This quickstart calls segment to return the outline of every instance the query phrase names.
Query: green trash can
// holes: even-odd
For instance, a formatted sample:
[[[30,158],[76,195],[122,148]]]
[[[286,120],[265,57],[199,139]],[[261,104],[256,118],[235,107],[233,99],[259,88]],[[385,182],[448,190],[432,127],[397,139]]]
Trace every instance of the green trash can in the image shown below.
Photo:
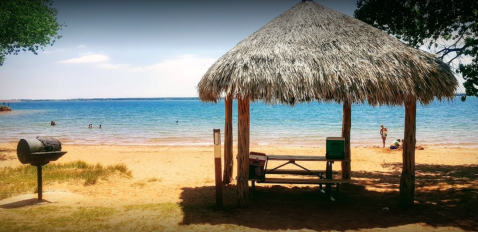
[[[326,140],[326,158],[329,159],[344,159],[345,157],[345,138],[341,137],[327,137]]]

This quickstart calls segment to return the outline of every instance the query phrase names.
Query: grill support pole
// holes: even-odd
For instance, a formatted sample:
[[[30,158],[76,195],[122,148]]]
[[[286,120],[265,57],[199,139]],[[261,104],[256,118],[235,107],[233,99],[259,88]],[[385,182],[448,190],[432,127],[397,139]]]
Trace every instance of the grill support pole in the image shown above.
[[[39,165],[37,167],[37,174],[38,190],[37,188],[38,194],[38,201],[41,201],[42,199],[42,167],[43,166]]]

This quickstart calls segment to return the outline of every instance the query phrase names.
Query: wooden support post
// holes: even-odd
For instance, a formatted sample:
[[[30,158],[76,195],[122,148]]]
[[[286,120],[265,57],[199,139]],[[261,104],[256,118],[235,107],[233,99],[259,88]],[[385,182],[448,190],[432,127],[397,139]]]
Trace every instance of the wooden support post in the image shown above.
[[[249,101],[248,97],[243,97],[239,96],[238,98],[238,152],[237,163],[238,161],[237,169],[237,195],[238,207],[242,207],[247,206],[247,203],[249,195],[248,183],[249,169],[249,145],[250,133],[249,135],[250,123]]]
[[[342,131],[342,135],[345,139],[345,157],[343,158],[351,160],[350,136],[351,134],[351,103],[348,101],[344,101],[343,108],[343,116]],[[342,173],[342,179],[351,179],[351,165],[350,161],[343,161],[342,163],[341,161]]]
[[[225,100],[225,125],[224,158],[224,175],[223,180],[225,185],[230,184],[233,180],[233,138],[232,117],[232,113],[233,99],[232,95],[228,95]]]
[[[410,98],[405,101],[405,128],[404,135],[402,159],[403,159],[402,170],[400,181],[400,205],[405,208],[410,208],[414,203],[415,179],[415,156],[416,134],[416,99]]]
[[[223,185],[221,177],[221,143],[220,138],[221,138],[219,129],[215,129],[213,130],[214,138],[214,147],[215,167],[215,173],[216,193],[216,206],[222,206],[223,204],[223,198],[222,189]]]

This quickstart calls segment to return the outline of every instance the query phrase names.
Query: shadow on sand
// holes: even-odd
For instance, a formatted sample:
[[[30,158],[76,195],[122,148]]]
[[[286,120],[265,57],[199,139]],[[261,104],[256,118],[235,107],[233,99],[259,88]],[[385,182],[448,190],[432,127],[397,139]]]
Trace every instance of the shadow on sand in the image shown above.
[[[20,200],[4,204],[0,205],[0,208],[8,209],[26,207],[24,206],[42,205],[47,203],[51,203],[52,202],[43,199],[42,201],[38,200],[38,198],[32,198],[28,199]]]
[[[402,209],[398,206],[400,173],[401,163],[384,164],[394,172],[353,172],[351,176],[359,182],[342,187],[338,201],[332,202],[319,192],[318,187],[296,187],[288,188],[280,185],[270,186],[256,186],[256,200],[250,201],[248,206],[244,208],[237,208],[235,194],[236,186],[232,185],[224,187],[223,207],[215,207],[215,187],[211,186],[195,188],[183,188],[181,206],[184,212],[183,225],[202,224],[230,224],[252,228],[268,230],[298,230],[302,229],[321,230],[351,230],[392,227],[410,224],[425,224],[436,227],[455,227],[471,231],[478,231],[478,209],[478,165],[457,166],[435,165],[416,165],[416,177],[415,206],[409,210]]]

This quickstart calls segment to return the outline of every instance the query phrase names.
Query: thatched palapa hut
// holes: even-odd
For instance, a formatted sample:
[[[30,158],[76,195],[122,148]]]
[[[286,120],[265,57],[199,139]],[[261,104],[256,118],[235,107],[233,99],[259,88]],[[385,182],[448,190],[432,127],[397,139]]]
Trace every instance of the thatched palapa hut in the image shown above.
[[[457,86],[457,82],[448,65],[426,52],[411,48],[383,32],[363,22],[310,1],[303,0],[246,38],[216,61],[205,74],[198,84],[199,97],[203,101],[215,102],[225,96],[226,117],[225,128],[225,182],[229,183],[232,179],[232,99],[238,99],[238,152],[237,189],[239,206],[246,205],[248,194],[249,118],[249,101],[263,101],[267,103],[293,104],[297,102],[322,101],[334,101],[343,105],[343,120],[342,135],[346,142],[346,158],[351,158],[350,149],[351,105],[367,103],[374,105],[382,105],[405,106],[405,145],[403,151],[403,166],[400,184],[401,203],[408,205],[413,204],[415,180],[415,163],[416,103],[428,104],[435,99],[451,99]],[[349,162],[342,162],[342,178],[350,178],[351,167]]]

